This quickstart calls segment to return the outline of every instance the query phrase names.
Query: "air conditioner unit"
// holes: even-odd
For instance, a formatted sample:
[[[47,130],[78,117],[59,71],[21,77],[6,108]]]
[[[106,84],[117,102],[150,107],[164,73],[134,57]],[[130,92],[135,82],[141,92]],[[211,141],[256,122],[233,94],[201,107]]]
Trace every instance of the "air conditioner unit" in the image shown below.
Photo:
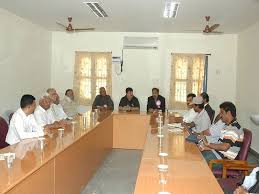
[[[158,49],[158,37],[124,37],[123,44],[123,49]]]

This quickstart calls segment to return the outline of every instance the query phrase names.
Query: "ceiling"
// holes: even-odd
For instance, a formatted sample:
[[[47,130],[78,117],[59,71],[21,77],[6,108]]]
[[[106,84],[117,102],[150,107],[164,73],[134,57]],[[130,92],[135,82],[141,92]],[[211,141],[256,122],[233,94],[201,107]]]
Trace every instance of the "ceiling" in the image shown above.
[[[68,15],[73,17],[73,26],[77,28],[90,27],[95,27],[97,31],[109,31],[132,32],[186,32],[186,30],[199,30],[204,28],[205,24],[204,16],[211,15],[211,24],[218,23],[222,25],[216,30],[228,33],[237,33],[243,30],[252,24],[259,22],[259,0],[179,0],[180,4],[179,10],[176,19],[166,19],[162,17],[165,3],[165,0],[97,0],[109,16],[108,18],[97,18],[88,7],[83,4],[83,0],[0,0],[0,7],[42,26],[50,30],[63,30],[55,22],[57,21],[66,24]]]

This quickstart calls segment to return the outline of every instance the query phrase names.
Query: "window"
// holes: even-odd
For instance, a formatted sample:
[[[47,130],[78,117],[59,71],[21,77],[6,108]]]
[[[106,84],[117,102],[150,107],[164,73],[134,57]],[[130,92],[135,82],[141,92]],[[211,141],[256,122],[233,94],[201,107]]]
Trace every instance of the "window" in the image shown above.
[[[204,71],[205,61],[205,55],[197,54],[172,54],[171,78],[170,103],[170,108],[175,109],[186,109],[186,97],[188,93],[200,94],[203,90]]]
[[[95,96],[99,94],[99,87],[106,87],[107,94],[111,95],[112,76],[111,61],[112,56],[111,53],[107,53],[99,52],[101,53],[91,52],[76,52],[75,62],[74,79],[74,89],[75,95],[80,104],[87,105],[91,105],[95,97]]]

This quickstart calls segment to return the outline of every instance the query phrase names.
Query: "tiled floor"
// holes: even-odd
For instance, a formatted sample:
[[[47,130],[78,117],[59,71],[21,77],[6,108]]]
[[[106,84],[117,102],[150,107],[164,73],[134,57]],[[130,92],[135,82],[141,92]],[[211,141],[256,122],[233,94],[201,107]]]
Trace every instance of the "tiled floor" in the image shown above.
[[[257,158],[253,155],[249,153],[248,156],[248,162],[251,164],[258,164],[259,166],[259,159]]]
[[[141,157],[143,152],[139,150],[128,150],[114,149],[108,156],[105,160],[103,164],[98,170],[94,176],[87,185],[81,194],[133,194],[139,166]]]

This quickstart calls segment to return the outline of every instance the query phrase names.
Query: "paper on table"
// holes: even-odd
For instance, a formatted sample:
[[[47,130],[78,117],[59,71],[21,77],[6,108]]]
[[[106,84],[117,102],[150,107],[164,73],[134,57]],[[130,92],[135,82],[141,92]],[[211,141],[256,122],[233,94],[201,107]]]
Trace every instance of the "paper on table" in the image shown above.
[[[182,133],[184,131],[180,128],[171,128],[173,129],[168,129],[169,132],[176,133]]]
[[[185,127],[181,126],[181,123],[174,123],[172,124],[168,124],[167,123],[168,127],[173,128],[179,128],[183,129]]]
[[[5,155],[4,154],[0,154],[0,160],[5,160]]]

